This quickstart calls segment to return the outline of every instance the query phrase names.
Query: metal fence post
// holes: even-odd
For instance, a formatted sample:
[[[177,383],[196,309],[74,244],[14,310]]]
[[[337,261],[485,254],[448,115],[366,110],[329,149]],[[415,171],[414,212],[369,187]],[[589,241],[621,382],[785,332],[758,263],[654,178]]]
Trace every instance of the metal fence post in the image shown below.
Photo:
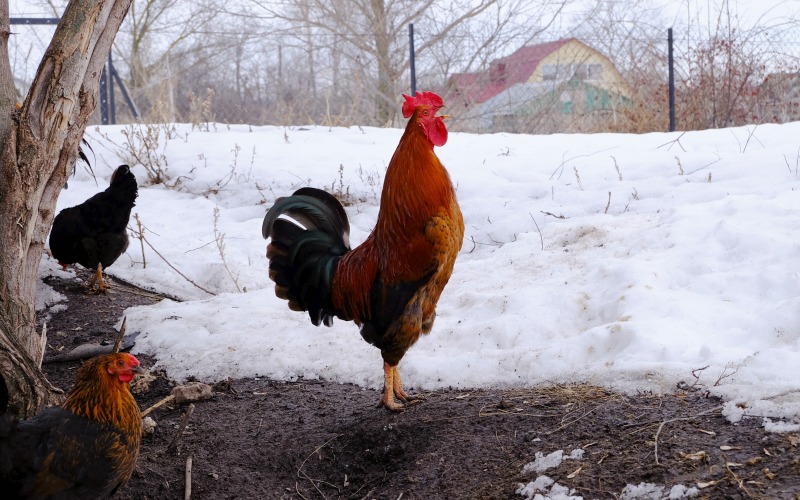
[[[101,125],[109,125],[109,108],[108,104],[107,75],[109,72],[105,65],[104,66],[100,78],[99,93],[100,103]]]
[[[416,93],[416,85],[415,62],[414,33],[414,27],[413,23],[409,23],[409,37],[410,59],[410,70],[411,96],[414,96]]]
[[[675,105],[675,95],[674,72],[673,41],[673,32],[672,28],[668,28],[668,75],[669,97],[669,131],[674,132],[676,128]]]

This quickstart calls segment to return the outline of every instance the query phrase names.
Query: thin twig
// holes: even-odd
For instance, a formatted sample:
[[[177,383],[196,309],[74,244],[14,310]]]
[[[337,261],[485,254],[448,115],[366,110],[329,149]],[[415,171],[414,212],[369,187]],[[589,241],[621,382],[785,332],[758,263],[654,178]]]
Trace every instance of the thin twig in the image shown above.
[[[704,411],[693,416],[685,417],[679,417],[667,420],[661,422],[654,437],[654,453],[655,461],[656,465],[663,465],[659,462],[658,453],[658,444],[659,436],[664,426],[669,423],[686,420],[692,420],[709,414],[722,409],[723,405],[719,405],[715,407]]]
[[[744,482],[730,467],[730,463],[725,458],[725,464],[727,472],[730,476],[732,476],[731,480],[735,482],[739,488],[743,491],[748,498],[753,498],[749,490],[744,486]]]
[[[140,240],[140,246],[141,246],[143,269],[146,268],[146,259],[144,249],[144,232],[145,230],[137,212],[137,213],[133,214],[137,224],[138,230],[137,238]]]
[[[664,146],[669,145],[669,149],[668,147],[667,150],[671,149],[672,145],[676,144],[677,143],[685,153],[686,151],[680,142],[680,140],[686,133],[684,130],[675,140],[671,141],[670,141],[659,146],[656,148],[660,148]]]
[[[326,446],[331,442],[337,438],[342,436],[342,434],[337,434],[318,447],[304,459],[297,471],[298,477],[300,477],[308,480],[317,491],[323,498],[327,498],[317,486],[314,480],[307,475],[302,469],[309,458]]]
[[[620,169],[617,162],[616,158],[612,155],[611,157],[614,163],[615,168],[618,175],[619,182],[620,181],[624,180],[623,179]]]
[[[217,248],[223,264],[223,266],[239,292],[243,292],[238,282],[238,276],[234,276],[228,265],[225,255],[225,233],[220,232],[218,226],[220,211],[218,207],[215,207],[213,213],[213,226],[214,236]]]
[[[193,412],[195,408],[193,403],[188,406],[186,413],[183,414],[178,430],[173,439],[166,449],[166,453],[170,453],[176,449],[188,424]]]
[[[142,234],[142,239],[168,266],[185,279],[190,283],[201,290],[211,295],[216,295],[215,293],[210,291],[206,289],[189,278],[180,271],[174,266],[159,252],[155,248]]]
[[[120,329],[116,337],[114,345],[111,353],[118,353],[121,347],[123,338],[125,334],[126,328],[126,316],[124,316]]]
[[[529,211],[529,215],[533,221],[536,227],[540,237],[541,247],[542,250],[544,250],[543,236],[538,224],[532,214]]]
[[[602,403],[589,410],[584,413],[580,416],[566,423],[564,423],[557,428],[552,430],[547,433],[547,435],[551,435],[581,420],[601,407],[605,406],[605,403]]]
[[[611,192],[608,192],[608,201],[604,211],[604,214],[607,214],[610,206],[611,200]]]
[[[697,172],[707,168],[723,160],[723,159],[724,158],[720,157],[718,159],[714,161],[696,169],[689,172],[685,175],[691,175]]]

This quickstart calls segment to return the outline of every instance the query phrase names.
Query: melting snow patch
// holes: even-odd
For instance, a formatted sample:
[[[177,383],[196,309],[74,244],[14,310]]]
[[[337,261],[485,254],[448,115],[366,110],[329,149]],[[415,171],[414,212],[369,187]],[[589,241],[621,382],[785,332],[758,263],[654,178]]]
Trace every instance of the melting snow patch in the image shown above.
[[[722,413],[730,423],[736,423],[742,420],[742,418],[748,416],[752,417],[758,415],[763,417],[762,424],[765,431],[778,433],[797,432],[800,428],[800,422],[798,421],[800,409],[800,403],[789,401],[780,403],[772,401],[760,401],[748,404],[741,400],[734,399],[723,404]],[[786,415],[794,415],[787,420]]]
[[[641,483],[637,485],[627,485],[623,490],[619,500],[677,500],[694,497],[699,494],[699,490],[694,487],[688,488],[682,485],[676,485],[671,488],[667,494],[666,487],[650,483]]]
[[[557,483],[552,479],[546,476],[539,476],[535,481],[525,484],[520,483],[516,493],[524,497],[528,500],[583,500],[583,496],[574,496],[575,491]]]
[[[792,423],[781,421],[774,421],[770,419],[765,417],[763,424],[764,429],[768,432],[783,433],[795,432],[800,431],[800,423]]]
[[[676,485],[671,488],[669,495],[669,500],[678,500],[686,498],[692,498],[699,495],[699,490],[695,487],[687,487],[683,485]]]
[[[51,315],[61,311],[67,309],[67,297],[41,281],[37,283],[35,310],[38,312],[46,311],[45,317],[45,321],[49,321]]]
[[[559,466],[564,460],[573,460],[582,459],[585,451],[581,449],[575,449],[568,456],[564,456],[563,450],[558,450],[546,456],[541,452],[536,452],[534,461],[527,464],[523,467],[523,474],[533,471],[540,472]]]

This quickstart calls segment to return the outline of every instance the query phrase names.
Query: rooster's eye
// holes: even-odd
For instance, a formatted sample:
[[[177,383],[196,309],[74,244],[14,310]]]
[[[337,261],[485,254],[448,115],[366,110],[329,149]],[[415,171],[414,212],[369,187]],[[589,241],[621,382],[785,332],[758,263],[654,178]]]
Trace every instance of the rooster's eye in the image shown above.
[[[423,113],[426,117],[429,113],[429,111],[428,110],[424,110]]]

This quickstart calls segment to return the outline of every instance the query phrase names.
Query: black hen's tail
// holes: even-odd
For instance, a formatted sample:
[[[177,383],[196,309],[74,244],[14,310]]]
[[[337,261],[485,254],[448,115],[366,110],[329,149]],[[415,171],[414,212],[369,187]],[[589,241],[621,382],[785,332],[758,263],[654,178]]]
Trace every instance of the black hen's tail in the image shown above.
[[[266,214],[262,227],[262,236],[272,239],[267,248],[267,257],[269,261],[269,276],[276,284],[276,296],[288,300],[290,309],[300,311],[308,311],[313,324],[331,326],[336,311],[332,303],[332,282],[340,258],[350,250],[349,237],[349,223],[343,207],[335,197],[324,191],[309,187],[296,190],[291,196],[278,199]]]

